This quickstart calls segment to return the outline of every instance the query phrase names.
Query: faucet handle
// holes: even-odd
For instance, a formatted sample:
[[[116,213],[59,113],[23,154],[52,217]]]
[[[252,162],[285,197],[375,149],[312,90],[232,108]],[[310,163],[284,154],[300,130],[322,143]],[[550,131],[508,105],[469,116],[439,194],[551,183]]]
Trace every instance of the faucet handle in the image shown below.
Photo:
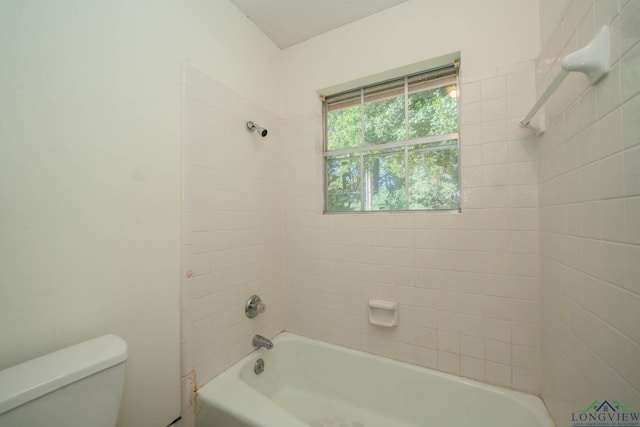
[[[266,312],[266,304],[262,303],[261,298],[257,295],[252,295],[247,301],[245,305],[245,313],[247,317],[252,318],[256,317],[257,315]]]
[[[260,314],[264,313],[266,310],[266,304],[262,303],[259,303],[257,306],[257,313]]]

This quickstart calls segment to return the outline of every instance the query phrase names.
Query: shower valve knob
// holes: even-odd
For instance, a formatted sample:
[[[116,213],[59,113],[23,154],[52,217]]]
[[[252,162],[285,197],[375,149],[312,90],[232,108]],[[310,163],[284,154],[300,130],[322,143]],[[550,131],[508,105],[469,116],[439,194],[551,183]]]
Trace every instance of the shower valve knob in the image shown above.
[[[266,310],[266,304],[262,303],[260,303],[259,305],[258,303],[257,310],[258,314],[261,314],[265,312]]]
[[[245,313],[247,317],[252,318],[256,317],[257,315],[266,312],[266,305],[262,302],[260,297],[256,295],[252,295],[247,301],[245,305]]]

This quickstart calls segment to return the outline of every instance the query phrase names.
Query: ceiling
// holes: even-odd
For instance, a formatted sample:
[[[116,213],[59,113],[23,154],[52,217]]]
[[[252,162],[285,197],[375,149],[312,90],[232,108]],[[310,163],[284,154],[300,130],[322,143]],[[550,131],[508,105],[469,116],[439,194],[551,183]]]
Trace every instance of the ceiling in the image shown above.
[[[401,3],[408,0],[231,0],[240,10],[264,32],[276,45],[283,49],[339,27]]]

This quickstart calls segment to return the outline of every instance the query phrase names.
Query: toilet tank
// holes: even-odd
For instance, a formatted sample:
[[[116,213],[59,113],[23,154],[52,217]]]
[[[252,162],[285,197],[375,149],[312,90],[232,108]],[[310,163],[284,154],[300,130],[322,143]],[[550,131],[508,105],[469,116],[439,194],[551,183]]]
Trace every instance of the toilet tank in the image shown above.
[[[0,371],[0,427],[112,427],[116,425],[124,383],[124,367],[127,356],[127,346],[124,340],[114,335],[105,335],[43,356]]]

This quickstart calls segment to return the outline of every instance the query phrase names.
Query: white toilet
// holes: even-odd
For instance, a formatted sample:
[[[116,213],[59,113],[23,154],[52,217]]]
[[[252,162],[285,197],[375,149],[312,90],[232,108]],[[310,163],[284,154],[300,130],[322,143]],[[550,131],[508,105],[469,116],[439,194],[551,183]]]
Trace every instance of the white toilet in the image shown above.
[[[125,362],[127,358],[127,346],[125,341],[114,335],[105,335],[43,356],[0,371],[0,427],[112,427],[116,425],[125,378]]]

